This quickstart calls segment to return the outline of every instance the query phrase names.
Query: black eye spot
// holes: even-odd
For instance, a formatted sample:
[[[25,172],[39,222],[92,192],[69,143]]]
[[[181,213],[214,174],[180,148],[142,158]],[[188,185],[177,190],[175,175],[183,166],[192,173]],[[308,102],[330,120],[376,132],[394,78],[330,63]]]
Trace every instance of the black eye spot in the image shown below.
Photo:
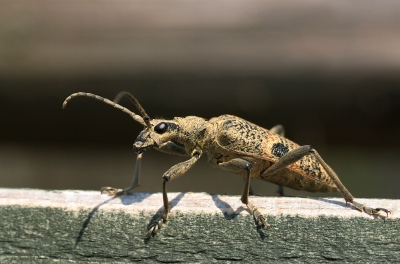
[[[168,128],[168,124],[164,122],[162,122],[158,124],[154,127],[154,131],[157,133],[161,134],[165,132]]]
[[[289,153],[289,148],[283,144],[281,143],[278,143],[274,144],[271,151],[273,152],[271,153],[277,157],[281,157],[287,153],[288,151]]]

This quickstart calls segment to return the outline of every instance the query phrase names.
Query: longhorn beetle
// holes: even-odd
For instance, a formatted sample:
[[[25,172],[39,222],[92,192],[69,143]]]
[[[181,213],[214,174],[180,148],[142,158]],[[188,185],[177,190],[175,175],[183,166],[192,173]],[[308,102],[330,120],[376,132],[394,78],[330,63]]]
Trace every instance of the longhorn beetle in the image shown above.
[[[284,130],[282,126],[278,125],[268,130],[233,115],[224,115],[207,120],[197,116],[177,117],[171,120],[159,119],[150,119],[136,98],[128,92],[120,92],[113,102],[105,98],[89,93],[80,92],[72,94],[66,98],[63,104],[63,109],[71,99],[80,96],[94,98],[112,106],[130,115],[133,119],[144,126],[133,145],[137,157],[132,185],[124,190],[111,187],[103,187],[100,192],[116,196],[126,193],[139,185],[139,174],[142,155],[149,148],[154,148],[162,152],[191,157],[186,161],[176,164],[166,171],[162,177],[163,183],[163,199],[164,211],[163,216],[150,226],[147,235],[148,239],[161,228],[163,222],[167,221],[170,208],[166,187],[167,182],[177,179],[190,169],[202,155],[207,154],[209,163],[214,166],[240,175],[245,178],[245,186],[240,199],[247,207],[259,225],[266,228],[270,226],[267,220],[249,200],[250,180],[254,178],[299,190],[314,192],[322,192],[339,191],[347,203],[353,204],[355,208],[370,215],[379,215],[380,211],[385,212],[387,218],[390,211],[383,208],[372,208],[357,202],[340,180],[336,174],[310,145],[300,146],[283,136]],[[141,114],[139,115],[116,103],[124,96],[129,97]]]

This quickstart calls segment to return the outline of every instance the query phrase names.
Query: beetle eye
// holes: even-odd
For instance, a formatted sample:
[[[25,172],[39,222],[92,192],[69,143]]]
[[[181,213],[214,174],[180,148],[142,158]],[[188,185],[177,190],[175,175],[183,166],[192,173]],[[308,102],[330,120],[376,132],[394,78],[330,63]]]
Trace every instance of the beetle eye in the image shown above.
[[[161,134],[165,132],[168,128],[168,127],[167,123],[163,122],[162,122],[158,124],[154,127],[154,131],[157,133]]]

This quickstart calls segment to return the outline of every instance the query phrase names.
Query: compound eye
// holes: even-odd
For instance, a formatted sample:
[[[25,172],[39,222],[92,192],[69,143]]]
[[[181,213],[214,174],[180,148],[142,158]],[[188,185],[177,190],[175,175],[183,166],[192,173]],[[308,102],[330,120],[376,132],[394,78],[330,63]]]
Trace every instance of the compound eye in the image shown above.
[[[161,134],[165,132],[168,128],[168,124],[164,122],[162,122],[158,124],[154,127],[154,131],[159,134]]]

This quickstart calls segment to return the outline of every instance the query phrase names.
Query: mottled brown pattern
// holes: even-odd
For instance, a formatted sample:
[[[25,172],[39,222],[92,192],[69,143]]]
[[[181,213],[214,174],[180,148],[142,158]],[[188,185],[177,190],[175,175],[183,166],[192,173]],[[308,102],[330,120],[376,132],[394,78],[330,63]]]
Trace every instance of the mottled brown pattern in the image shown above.
[[[210,119],[210,123],[214,124],[214,128],[217,132],[216,140],[221,149],[213,149],[214,155],[210,160],[210,164],[217,165],[218,163],[225,162],[236,157],[241,157],[245,159],[252,158],[253,166],[260,166],[260,174],[280,158],[273,150],[276,149],[276,144],[280,144],[290,151],[299,147],[299,145],[285,138],[273,133],[248,121],[242,119],[235,116],[227,115]],[[336,191],[336,186],[312,154],[304,157],[295,163],[269,177],[264,177],[258,176],[256,178],[274,183],[298,190],[302,190],[314,192],[319,192]],[[245,176],[245,172],[239,172],[231,171]]]
[[[237,118],[225,119],[221,124],[218,139],[219,144],[227,149],[247,153],[252,153],[258,156],[263,154],[261,142],[268,137],[269,134],[267,130],[261,129],[257,126],[253,124],[242,119]]]

